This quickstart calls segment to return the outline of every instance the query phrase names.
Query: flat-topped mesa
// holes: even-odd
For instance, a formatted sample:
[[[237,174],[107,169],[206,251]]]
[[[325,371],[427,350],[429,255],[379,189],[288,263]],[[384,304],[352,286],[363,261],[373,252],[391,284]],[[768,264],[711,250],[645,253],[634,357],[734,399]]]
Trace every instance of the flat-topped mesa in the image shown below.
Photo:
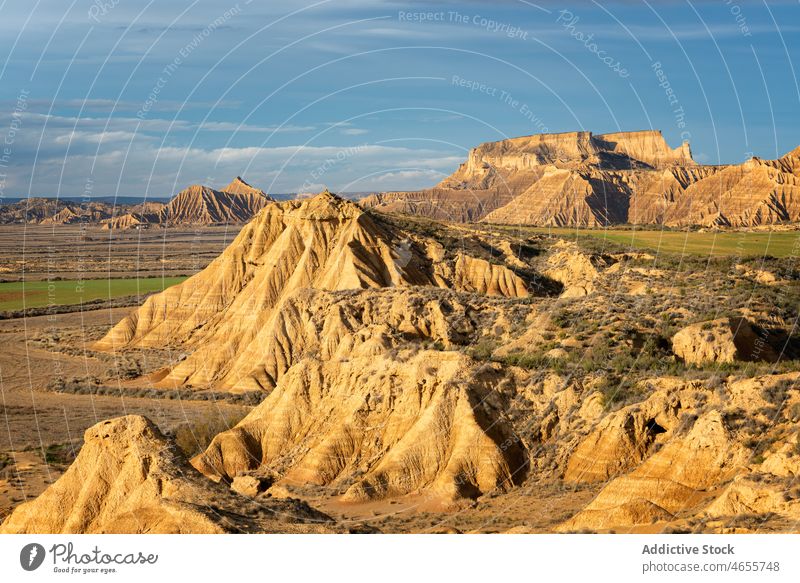
[[[563,168],[578,168],[582,166],[596,166],[609,169],[644,168],[662,168],[677,165],[694,165],[688,143],[674,149],[670,148],[659,130],[646,130],[595,135],[587,131],[571,132],[555,134],[538,134],[482,144],[471,150],[467,161],[455,174],[482,175],[492,168],[515,172],[535,169],[540,166],[553,165]]]
[[[597,152],[592,140],[591,132],[570,132],[557,134],[540,134],[509,139],[497,142],[485,143],[471,150],[467,163],[467,170],[476,171],[486,168],[486,165],[511,170],[522,170],[541,165],[576,162],[582,163],[586,161],[595,159]]]
[[[362,205],[383,211],[426,216],[440,220],[460,222],[476,222],[491,216],[494,221],[505,222],[508,214],[516,217],[514,222],[530,222],[534,224],[570,224],[591,225],[625,221],[630,193],[626,185],[635,173],[659,171],[679,172],[682,176],[692,169],[702,168],[693,161],[688,142],[674,149],[670,148],[659,130],[646,130],[595,135],[588,131],[532,135],[485,143],[471,150],[466,161],[451,175],[432,188],[417,192],[395,192],[374,194],[361,200]],[[537,199],[534,205],[539,210],[494,214],[494,212],[509,206],[526,193]],[[598,202],[608,199],[610,192],[613,198],[606,208],[598,208]],[[568,199],[551,204],[553,196],[558,198],[562,195]],[[552,174],[556,170],[569,172],[572,176]],[[537,183],[543,187],[541,194],[536,189]],[[568,182],[559,184],[561,177]]]

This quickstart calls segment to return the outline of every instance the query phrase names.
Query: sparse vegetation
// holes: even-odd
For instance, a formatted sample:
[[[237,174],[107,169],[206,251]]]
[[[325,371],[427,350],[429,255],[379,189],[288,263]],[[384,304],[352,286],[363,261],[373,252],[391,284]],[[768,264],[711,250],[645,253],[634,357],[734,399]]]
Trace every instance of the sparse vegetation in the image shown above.
[[[205,418],[181,425],[173,431],[176,444],[186,457],[190,459],[205,450],[216,435],[233,427],[246,415],[243,413],[216,413]]]
[[[101,380],[95,377],[84,377],[65,380],[60,378],[54,379],[49,385],[48,389],[56,392],[83,395],[95,395],[134,398],[178,400],[187,401],[217,401],[248,406],[254,406],[260,403],[268,394],[261,391],[253,391],[241,393],[219,392],[208,390],[144,388],[130,387],[120,385],[112,386],[102,384]]]

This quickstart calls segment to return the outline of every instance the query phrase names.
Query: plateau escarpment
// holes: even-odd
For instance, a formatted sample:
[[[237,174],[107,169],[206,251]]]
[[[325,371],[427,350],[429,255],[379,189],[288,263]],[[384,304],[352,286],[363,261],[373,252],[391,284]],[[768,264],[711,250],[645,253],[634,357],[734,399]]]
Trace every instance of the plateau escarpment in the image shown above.
[[[470,151],[467,161],[452,175],[432,189],[415,192],[379,193],[363,199],[364,205],[389,212],[423,215],[440,220],[536,225],[597,227],[623,223],[638,224],[726,226],[742,227],[800,220],[800,164],[796,150],[777,160],[767,161],[754,158],[740,165],[720,166],[702,166],[693,161],[688,143],[672,150],[657,130],[596,135],[586,132],[534,135],[484,144]]]

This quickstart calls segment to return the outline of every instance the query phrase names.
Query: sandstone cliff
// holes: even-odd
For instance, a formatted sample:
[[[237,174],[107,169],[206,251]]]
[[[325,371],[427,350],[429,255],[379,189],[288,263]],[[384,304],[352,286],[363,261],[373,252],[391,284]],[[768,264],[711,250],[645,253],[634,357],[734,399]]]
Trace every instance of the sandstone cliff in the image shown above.
[[[494,385],[504,377],[499,367],[481,367],[458,353],[421,352],[398,360],[384,356],[386,348],[376,344],[345,353],[353,355],[345,361],[304,359],[290,369],[269,397],[234,428],[217,436],[204,454],[192,461],[196,467],[209,476],[229,480],[243,472],[267,470],[282,476],[286,482],[327,485],[353,481],[342,499],[354,501],[397,496],[424,490],[442,500],[453,500],[511,488],[525,477],[526,454],[491,398]]]
[[[775,362],[778,358],[778,351],[770,345],[770,338],[768,334],[758,334],[747,320],[740,318],[736,319],[722,318],[715,320],[691,325],[677,332],[672,340],[673,350],[677,357],[690,364],[698,364],[711,362],[720,363],[731,363],[735,361],[764,361]]]
[[[752,226],[800,220],[798,181],[800,174],[800,157],[796,150],[777,160],[767,161],[754,158],[740,165],[722,166],[702,166],[693,161],[688,143],[672,150],[658,130],[594,135],[590,132],[533,135],[484,144],[470,151],[467,161],[452,175],[432,189],[418,192],[376,194],[361,200],[364,205],[386,211],[421,215],[443,220],[470,222],[481,220],[489,223],[596,227],[618,224]]]

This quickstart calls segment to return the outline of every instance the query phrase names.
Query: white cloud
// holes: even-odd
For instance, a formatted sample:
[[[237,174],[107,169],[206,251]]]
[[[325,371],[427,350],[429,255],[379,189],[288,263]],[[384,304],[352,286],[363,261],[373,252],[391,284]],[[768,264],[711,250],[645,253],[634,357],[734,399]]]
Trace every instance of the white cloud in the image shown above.
[[[385,190],[422,188],[438,182],[443,175],[454,170],[463,159],[450,152],[427,148],[420,149],[372,144],[316,146],[293,145],[270,147],[252,146],[208,148],[197,146],[186,147],[171,145],[160,147],[161,138],[120,129],[74,129],[54,123],[42,132],[42,125],[16,140],[6,192],[7,196],[42,195],[74,195],[82,192],[89,176],[94,180],[96,195],[133,195],[168,196],[193,183],[222,186],[238,175],[245,175],[250,182],[272,193],[296,192],[300,190],[317,191],[325,187],[335,191],[349,190],[351,185],[360,190],[381,189]],[[35,152],[37,160],[31,187],[30,162]]]

